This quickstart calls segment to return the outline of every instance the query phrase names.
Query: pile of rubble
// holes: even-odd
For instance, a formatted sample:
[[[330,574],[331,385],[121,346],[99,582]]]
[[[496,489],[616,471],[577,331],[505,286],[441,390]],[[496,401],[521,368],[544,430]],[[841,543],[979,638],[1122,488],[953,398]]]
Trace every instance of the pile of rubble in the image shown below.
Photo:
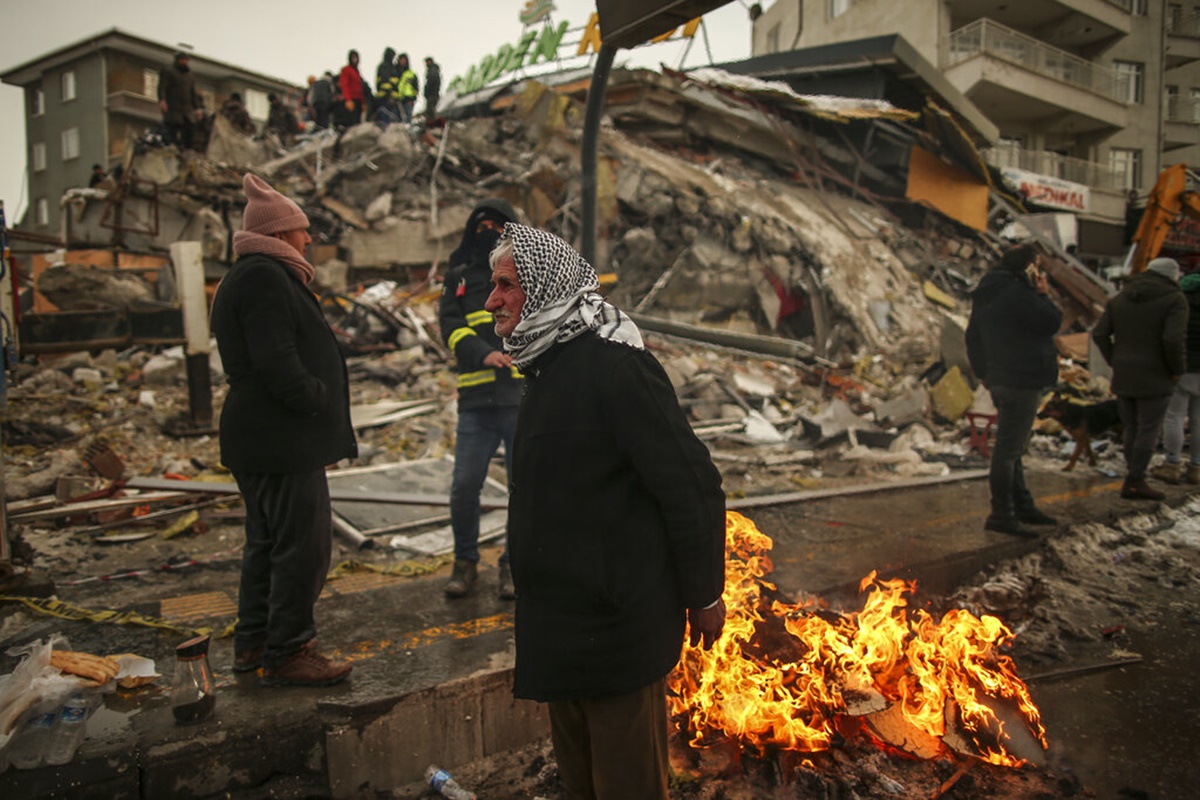
[[[975,230],[905,198],[901,163],[914,145],[955,154],[971,147],[962,132],[931,107],[923,116],[874,101],[800,97],[777,86],[713,71],[685,74],[616,70],[611,80],[599,146],[597,263],[610,297],[633,315],[667,368],[698,431],[724,470],[731,498],[790,491],[846,478],[943,475],[952,467],[982,466],[980,419],[990,412],[985,392],[974,388],[963,344],[966,295],[1002,245],[995,232]],[[171,270],[107,268],[71,263],[70,254],[89,250],[160,257],[175,240],[199,239],[211,288],[231,262],[231,234],[241,226],[240,175],[252,169],[300,201],[312,221],[321,301],[349,359],[362,454],[356,466],[444,456],[452,451],[454,379],[436,321],[440,273],[474,203],[486,196],[504,196],[530,221],[575,242],[580,235],[580,125],[586,80],[553,85],[529,79],[494,95],[471,115],[434,129],[363,124],[341,133],[318,131],[287,151],[241,135],[218,118],[205,155],[131,142],[119,184],[68,193],[67,258],[39,269],[25,292],[61,310],[171,305]],[[163,348],[170,335],[114,350],[80,344],[67,356],[51,356],[53,341],[19,369],[6,422],[10,500],[54,492],[56,479],[82,464],[81,449],[98,440],[122,454],[136,474],[192,476],[220,467],[213,437],[173,440],[160,434],[187,412],[183,351]],[[1049,257],[1056,295],[1080,329],[1099,311],[1105,288],[1064,260]],[[224,388],[213,348],[213,407],[219,409]]]

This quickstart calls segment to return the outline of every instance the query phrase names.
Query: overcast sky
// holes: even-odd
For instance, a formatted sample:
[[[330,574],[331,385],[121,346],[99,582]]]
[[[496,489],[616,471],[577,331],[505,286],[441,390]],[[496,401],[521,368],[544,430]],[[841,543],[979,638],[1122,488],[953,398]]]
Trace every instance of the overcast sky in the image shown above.
[[[4,47],[0,49],[0,72],[114,27],[171,46],[186,42],[196,53],[303,85],[307,76],[329,69],[337,74],[350,48],[360,51],[363,75],[373,82],[375,69],[386,46],[407,53],[420,79],[424,74],[423,58],[429,54],[441,65],[444,85],[505,44],[515,43],[523,30],[518,17],[525,0],[442,0],[433,3],[399,0],[255,2],[246,0],[203,0],[197,3],[176,3],[159,0],[43,0],[39,2],[4,2]],[[0,84],[0,194],[10,226],[29,202],[24,177],[26,158],[23,97],[19,88]],[[734,0],[704,17],[712,62],[738,60],[749,56],[751,33],[747,0]],[[643,66],[697,67],[710,64],[703,37],[698,35],[689,52],[680,40],[618,53],[617,62]],[[556,22],[567,21],[572,28],[584,26],[595,7],[595,0],[554,0]]]

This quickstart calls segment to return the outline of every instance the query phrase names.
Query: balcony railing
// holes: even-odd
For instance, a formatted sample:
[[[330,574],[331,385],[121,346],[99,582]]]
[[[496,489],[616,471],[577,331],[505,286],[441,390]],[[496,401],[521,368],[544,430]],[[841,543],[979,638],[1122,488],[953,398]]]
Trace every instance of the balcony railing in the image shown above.
[[[1200,14],[1194,13],[1184,13],[1181,7],[1176,6],[1168,10],[1165,19],[1166,31],[1168,35],[1195,38],[1200,38]]]
[[[1200,124],[1200,98],[1176,95],[1166,97],[1164,118],[1168,121],[1181,123]]]
[[[1048,151],[1039,151],[998,147],[982,150],[985,160],[993,166],[999,168],[1010,167],[1077,183],[1094,188],[1121,190],[1125,185],[1124,173],[1105,165]]]
[[[1011,63],[1043,76],[1089,91],[1122,103],[1126,102],[1128,94],[1128,78],[1109,67],[1085,60],[988,19],[979,19],[949,34],[943,41],[942,64],[947,68],[981,54]]]

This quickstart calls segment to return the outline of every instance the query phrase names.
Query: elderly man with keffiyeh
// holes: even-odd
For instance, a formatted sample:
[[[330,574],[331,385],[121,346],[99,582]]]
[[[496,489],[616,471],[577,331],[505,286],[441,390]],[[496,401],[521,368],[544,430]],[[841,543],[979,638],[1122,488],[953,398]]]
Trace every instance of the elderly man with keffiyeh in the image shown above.
[[[724,500],[720,476],[702,442],[693,434],[663,367],[647,350],[633,320],[600,297],[595,269],[559,237],[521,224],[508,223],[491,257],[493,290],[484,307],[495,316],[496,331],[527,384],[518,415],[507,530],[516,597],[515,696],[548,703],[553,745],[569,798],[667,798],[667,728],[664,677],[677,664],[686,628],[693,643],[713,644],[724,623]]]

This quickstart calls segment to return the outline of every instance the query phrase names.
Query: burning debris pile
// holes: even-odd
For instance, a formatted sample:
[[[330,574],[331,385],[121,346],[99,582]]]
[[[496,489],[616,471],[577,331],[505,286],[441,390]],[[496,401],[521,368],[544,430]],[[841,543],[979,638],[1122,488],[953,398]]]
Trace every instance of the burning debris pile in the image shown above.
[[[718,746],[725,740],[761,755],[769,751],[819,752],[830,748],[835,739],[866,735],[888,749],[926,760],[954,753],[1013,768],[1038,760],[1047,745],[1038,712],[1010,657],[1002,653],[1013,634],[998,618],[955,609],[936,620],[925,610],[906,611],[908,586],[901,580],[881,581],[872,573],[863,580],[861,589],[868,592],[862,611],[848,614],[830,614],[809,603],[785,603],[769,581],[771,540],[744,517],[732,511],[727,515],[726,630],[711,651],[686,646],[680,666],[670,675],[671,711],[693,747]]]

